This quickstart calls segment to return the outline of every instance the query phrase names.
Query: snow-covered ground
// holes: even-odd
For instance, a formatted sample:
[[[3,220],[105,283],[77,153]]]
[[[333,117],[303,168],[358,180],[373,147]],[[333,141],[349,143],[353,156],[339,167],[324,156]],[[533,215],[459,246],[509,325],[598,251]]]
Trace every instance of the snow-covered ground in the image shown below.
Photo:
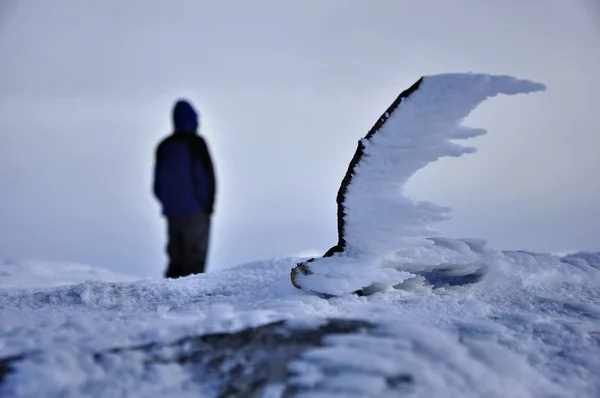
[[[290,329],[316,329],[329,319],[363,320],[377,326],[367,330],[326,335],[320,346],[312,346],[274,374],[290,373],[284,383],[294,386],[301,397],[394,397],[399,395],[417,397],[599,397],[600,389],[600,253],[575,253],[560,257],[549,254],[499,250],[479,239],[424,238],[411,232],[430,232],[429,223],[444,218],[449,209],[400,197],[403,219],[412,220],[408,226],[395,226],[390,231],[404,231],[401,236],[387,237],[380,223],[370,223],[356,203],[351,209],[364,220],[361,231],[347,229],[356,246],[371,239],[378,248],[394,239],[393,253],[378,258],[366,257],[376,272],[393,274],[395,286],[379,286],[363,297],[350,291],[370,284],[373,273],[360,280],[361,257],[345,258],[341,274],[332,261],[315,280],[338,296],[326,297],[293,287],[289,271],[305,258],[272,259],[176,280],[140,280],[83,266],[11,261],[0,264],[0,397],[93,397],[216,396],[215,379],[207,380],[197,373],[204,368],[187,364],[172,346],[184,338],[223,332],[230,333],[283,320]],[[430,136],[414,138],[403,150],[408,168],[400,173],[404,179],[439,156],[455,156],[474,151],[456,145],[448,140],[483,134],[485,130],[464,128],[457,125],[479,101],[499,93],[531,92],[510,78],[463,75],[448,75],[423,85],[440,106],[430,107],[426,98],[418,95],[404,118],[426,120],[429,112],[442,119],[417,132]],[[485,269],[484,278],[464,279],[471,267]],[[443,105],[453,103],[447,92],[458,93],[466,108]],[[279,397],[285,386],[275,384],[262,397]],[[453,264],[449,272],[431,271],[443,264]],[[150,359],[143,350],[133,347],[159,350]],[[273,361],[280,360],[283,354],[275,349],[272,353]],[[338,286],[353,277],[352,286]],[[396,138],[402,142],[406,137],[399,133]]]
[[[106,349],[156,342],[170,342],[186,336],[234,330],[285,319],[311,324],[320,317],[370,320],[386,329],[379,337],[357,335],[333,337],[326,347],[309,351],[300,362],[290,365],[300,373],[299,382],[309,383],[318,378],[311,363],[339,362],[349,369],[336,378],[321,383],[321,390],[343,391],[367,389],[372,396],[385,396],[381,381],[385,374],[399,369],[411,372],[419,382],[413,396],[489,396],[516,397],[573,396],[597,397],[600,392],[600,254],[574,255],[562,260],[554,256],[521,252],[490,251],[485,258],[495,257],[494,270],[484,281],[470,285],[437,288],[415,283],[401,289],[361,297],[350,295],[326,299],[295,289],[289,282],[289,271],[299,259],[289,258],[242,265],[231,269],[177,280],[125,282],[85,282],[69,286],[0,290],[0,358],[26,353],[38,353],[34,360],[19,362],[4,383],[4,396],[103,396],[107,384],[125,396],[157,396],[166,392],[177,396],[202,391],[202,386],[191,388],[182,369],[171,366],[145,377],[139,375],[142,364],[133,360],[115,365],[112,371],[91,360],[91,353]]]
[[[10,289],[44,287],[68,285],[84,282],[88,280],[99,281],[131,281],[139,278],[117,273],[113,271],[81,264],[55,263],[30,260],[26,261],[22,260],[5,260],[0,262],[0,289]]]

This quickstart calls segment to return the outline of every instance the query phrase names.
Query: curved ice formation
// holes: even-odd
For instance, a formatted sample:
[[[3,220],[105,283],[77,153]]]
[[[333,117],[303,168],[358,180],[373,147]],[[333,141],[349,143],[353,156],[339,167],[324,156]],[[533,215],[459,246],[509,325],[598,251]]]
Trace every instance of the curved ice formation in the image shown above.
[[[460,124],[476,107],[487,99],[501,94],[510,95],[536,92],[546,89],[543,84],[510,76],[466,73],[450,73],[423,77],[407,90],[402,92],[359,143],[337,196],[338,210],[338,242],[321,258],[302,263],[292,270],[291,279],[295,287],[315,292],[336,295],[353,292],[372,285],[381,283],[391,285],[402,282],[410,275],[405,272],[381,267],[381,259],[397,250],[407,247],[428,244],[424,239],[434,233],[431,224],[450,218],[450,209],[430,202],[413,200],[402,192],[403,186],[409,178],[426,165],[443,157],[456,157],[475,152],[474,148],[460,145],[454,141],[485,134],[485,130],[466,127]]]

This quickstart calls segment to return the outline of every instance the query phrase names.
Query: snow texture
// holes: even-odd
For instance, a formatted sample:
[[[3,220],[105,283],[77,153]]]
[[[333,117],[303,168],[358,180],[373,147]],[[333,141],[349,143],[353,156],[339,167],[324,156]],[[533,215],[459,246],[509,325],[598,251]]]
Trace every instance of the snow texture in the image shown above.
[[[137,278],[97,267],[79,264],[56,263],[37,261],[4,260],[0,262],[0,289],[44,287],[67,285],[89,281],[132,281]]]
[[[545,88],[542,84],[506,76],[495,76],[483,74],[444,74],[424,77],[417,90],[404,99],[379,130],[369,139],[363,139],[364,155],[356,167],[353,181],[349,187],[344,204],[347,210],[345,238],[351,248],[361,253],[373,253],[377,255],[393,251],[403,246],[405,237],[427,237],[437,232],[431,228],[431,224],[449,218],[449,209],[427,202],[413,200],[403,194],[402,188],[409,178],[426,165],[443,157],[456,157],[475,152],[475,148],[459,145],[454,140],[461,140],[485,134],[485,130],[461,126],[461,122],[482,102],[499,94],[512,95],[535,92]]]
[[[380,128],[360,141],[364,153],[356,164],[343,201],[343,238],[346,244],[342,252],[306,264],[310,270],[309,275],[297,274],[296,281],[304,290],[333,295],[353,292],[374,284],[392,286],[407,278],[407,274],[398,270],[399,264],[394,268],[381,269],[381,259],[396,251],[408,248],[416,250],[431,244],[426,238],[435,234],[432,224],[450,218],[450,209],[425,201],[416,201],[404,194],[403,186],[418,170],[443,157],[456,157],[475,152],[474,148],[460,145],[455,142],[485,134],[487,130],[462,126],[462,122],[482,101],[500,94],[513,95],[544,90],[543,84],[507,76],[468,73],[464,74],[443,74],[424,77],[402,95],[402,99],[398,107],[381,117],[387,119]]]
[[[325,299],[291,287],[287,275],[300,258],[275,259],[177,280],[125,282],[86,282],[68,286],[0,290],[0,358],[27,354],[27,359],[13,363],[13,372],[6,375],[0,386],[0,397],[39,397],[160,396],[214,396],[214,386],[178,363],[145,365],[143,354],[132,352],[122,356],[109,356],[102,362],[94,361],[92,352],[159,342],[166,344],[187,337],[210,333],[231,332],[286,319],[293,330],[317,328],[329,318],[368,321],[380,326],[371,332],[327,337],[324,346],[310,350],[288,365],[291,385],[309,391],[298,396],[393,397],[392,388],[403,388],[406,397],[446,396],[451,397],[596,397],[600,395],[600,291],[600,253],[560,257],[524,252],[503,252],[473,242],[446,240],[443,245],[430,245],[425,255],[430,258],[458,258],[491,261],[494,271],[482,283],[436,288],[424,282],[368,296],[346,295]],[[281,389],[272,385],[273,395]]]

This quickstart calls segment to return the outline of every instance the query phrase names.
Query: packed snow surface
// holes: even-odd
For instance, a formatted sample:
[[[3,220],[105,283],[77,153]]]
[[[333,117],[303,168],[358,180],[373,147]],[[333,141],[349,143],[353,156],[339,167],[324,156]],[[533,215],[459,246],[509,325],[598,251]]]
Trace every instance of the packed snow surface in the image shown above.
[[[170,342],[186,336],[236,330],[284,319],[293,322],[294,327],[312,327],[325,318],[363,319],[380,324],[383,331],[376,337],[357,334],[330,338],[324,347],[313,350],[289,366],[296,375],[296,382],[304,385],[319,384],[322,391],[343,396],[385,396],[383,379],[386,375],[404,369],[417,373],[419,382],[410,396],[597,397],[600,393],[600,255],[589,253],[561,258],[549,255],[523,252],[502,252],[470,243],[473,248],[468,254],[491,261],[494,270],[482,282],[460,286],[432,288],[418,279],[402,288],[366,296],[347,295],[326,299],[294,288],[289,282],[289,270],[301,259],[289,258],[248,264],[216,272],[181,279],[131,282],[86,282],[68,286],[0,290],[0,358],[26,353],[37,353],[35,360],[19,362],[0,388],[0,396],[41,397],[101,396],[107,384],[125,396],[157,396],[161,394],[176,396],[202,396],[202,385],[191,389],[188,375],[173,364],[145,375],[141,361],[132,360],[116,363],[108,370],[91,360],[90,352],[153,342]],[[342,369],[336,377],[323,380],[319,368],[338,365]],[[449,248],[440,246],[441,255],[448,255]],[[464,254],[463,241],[454,241]],[[437,249],[431,246],[429,256]]]
[[[95,275],[88,266],[11,262],[0,263],[0,397],[51,397],[148,396],[211,397],[214,391],[178,363],[147,363],[136,353],[108,358],[108,365],[94,360],[92,353],[115,348],[174,342],[187,336],[236,331],[285,319],[291,328],[316,328],[328,318],[370,321],[379,327],[375,332],[328,335],[324,342],[287,365],[295,385],[312,390],[309,397],[379,397],[398,396],[390,387],[390,376],[407,373],[415,380],[403,396],[425,397],[600,397],[600,253],[577,253],[562,257],[522,251],[501,251],[479,239],[427,238],[428,224],[446,214],[444,207],[406,200],[400,209],[411,225],[389,227],[394,231],[402,230],[398,246],[388,246],[386,215],[366,205],[365,211],[374,211],[371,221],[361,216],[349,227],[355,245],[368,244],[372,253],[391,251],[381,258],[357,257],[340,272],[378,264],[372,269],[392,277],[395,286],[375,289],[367,296],[346,293],[370,278],[369,273],[349,272],[342,282],[327,284],[339,295],[329,298],[292,287],[289,271],[304,258],[275,259],[176,280],[132,280],[126,276],[103,272]],[[542,87],[535,83],[476,75],[477,84],[448,102],[443,96],[415,97],[409,120],[425,117],[420,112],[438,114],[443,127],[418,131],[423,136],[406,136],[408,177],[417,169],[441,156],[456,156],[469,151],[446,140],[481,134],[481,130],[457,128],[455,122],[465,116],[468,110],[490,95],[534,91]],[[483,266],[486,276],[474,283],[445,284],[446,277],[463,276]],[[471,77],[446,75],[436,80],[452,91]],[[433,270],[446,267],[440,280],[419,272]],[[25,357],[12,363],[10,373],[2,369],[7,358]],[[281,386],[273,385],[268,396],[279,397]],[[358,200],[352,209],[359,211],[362,202]]]
[[[70,285],[83,282],[90,280],[97,281],[108,281],[112,282],[121,281],[132,281],[137,278],[97,267],[79,264],[57,263],[30,260],[28,261],[8,260],[0,261],[0,289],[21,288],[28,287],[28,288]]]

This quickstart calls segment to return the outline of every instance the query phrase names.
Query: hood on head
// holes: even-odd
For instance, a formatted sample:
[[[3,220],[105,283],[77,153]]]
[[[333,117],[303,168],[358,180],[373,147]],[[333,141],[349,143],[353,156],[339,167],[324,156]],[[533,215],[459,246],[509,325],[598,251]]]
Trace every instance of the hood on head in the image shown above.
[[[198,115],[194,108],[188,101],[184,100],[178,100],[175,105],[173,109],[173,124],[175,132],[196,132],[198,127]]]

